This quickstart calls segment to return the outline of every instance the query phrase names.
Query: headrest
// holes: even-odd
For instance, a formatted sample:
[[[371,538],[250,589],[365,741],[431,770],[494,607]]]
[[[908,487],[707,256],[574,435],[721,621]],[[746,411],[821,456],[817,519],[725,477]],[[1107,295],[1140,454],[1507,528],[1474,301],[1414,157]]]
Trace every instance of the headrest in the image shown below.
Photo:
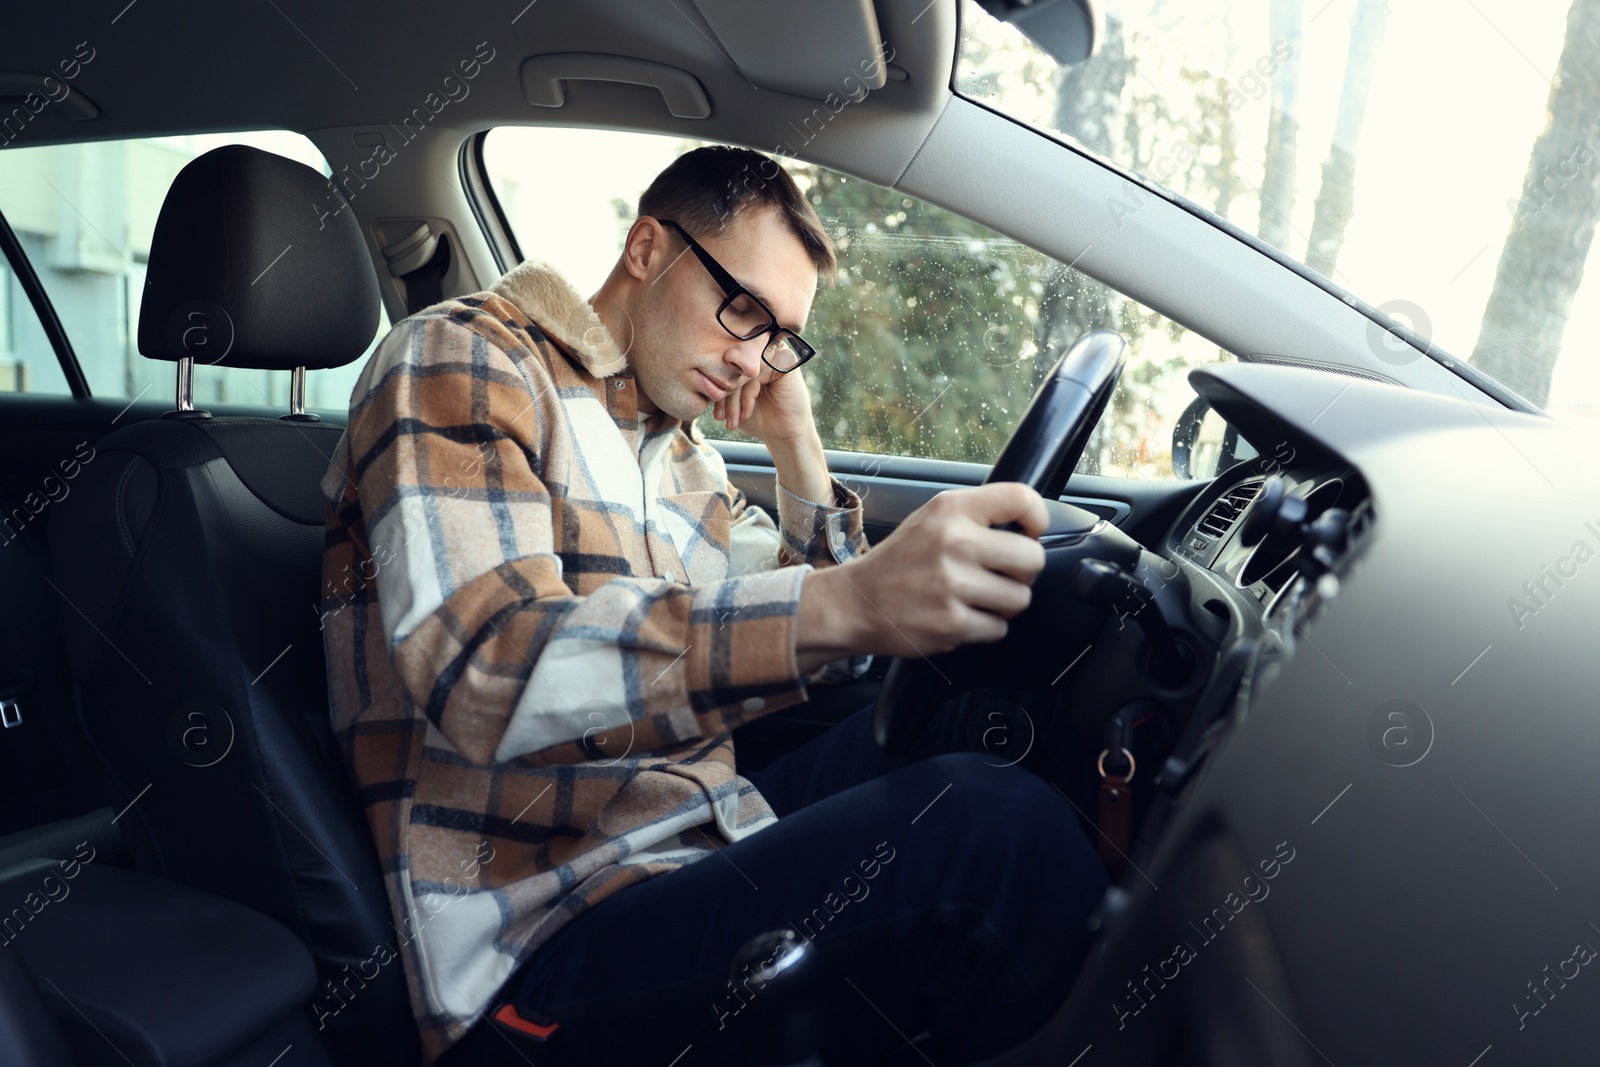
[[[352,211],[327,212],[328,180],[310,167],[252,147],[234,145],[217,148],[191,161],[178,173],[162,205],[151,245],[138,329],[138,350],[147,357],[174,361],[191,355],[197,363],[262,369],[329,368],[348,364],[363,354],[377,331],[380,299],[372,262]]]

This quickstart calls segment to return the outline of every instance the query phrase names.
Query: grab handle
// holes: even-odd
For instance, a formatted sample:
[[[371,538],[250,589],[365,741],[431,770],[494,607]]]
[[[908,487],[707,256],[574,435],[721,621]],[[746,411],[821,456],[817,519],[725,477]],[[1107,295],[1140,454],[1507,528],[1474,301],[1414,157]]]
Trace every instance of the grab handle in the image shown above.
[[[711,115],[710,103],[700,82],[686,71],[663,64],[630,57],[595,53],[555,53],[528,57],[521,66],[521,77],[527,102],[536,106],[561,107],[565,102],[565,81],[578,80],[615,82],[653,87],[660,92],[670,113],[677,118],[704,119]]]

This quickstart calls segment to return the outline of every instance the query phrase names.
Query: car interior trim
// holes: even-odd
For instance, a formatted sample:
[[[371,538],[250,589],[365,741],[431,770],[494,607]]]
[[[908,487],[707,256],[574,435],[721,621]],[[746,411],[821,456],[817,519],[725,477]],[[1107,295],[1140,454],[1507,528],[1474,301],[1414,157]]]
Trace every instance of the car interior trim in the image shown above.
[[[867,89],[879,89],[888,77],[882,54],[884,44],[871,0],[812,0],[802,5],[780,0],[692,0],[696,8],[733,63],[757,86],[821,101],[839,90],[834,71],[854,71]]]
[[[459,176],[469,205],[501,273],[506,272],[525,258],[515,232],[487,174],[485,151],[489,131],[481,131],[463,142],[458,160]]]

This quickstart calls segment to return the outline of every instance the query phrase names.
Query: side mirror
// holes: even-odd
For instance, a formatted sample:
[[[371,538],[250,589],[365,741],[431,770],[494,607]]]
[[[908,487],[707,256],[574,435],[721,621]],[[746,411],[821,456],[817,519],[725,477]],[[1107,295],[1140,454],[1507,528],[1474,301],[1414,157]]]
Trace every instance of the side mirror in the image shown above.
[[[1172,466],[1177,477],[1184,479],[1209,479],[1239,461],[1256,456],[1256,450],[1240,437],[1236,429],[1216,414],[1204,398],[1196,397],[1179,417],[1174,428],[1171,445]]]
[[[1059,63],[1066,65],[1081,63],[1091,58],[1104,34],[1104,18],[1100,0],[978,0],[981,6],[997,19],[1010,23]]]

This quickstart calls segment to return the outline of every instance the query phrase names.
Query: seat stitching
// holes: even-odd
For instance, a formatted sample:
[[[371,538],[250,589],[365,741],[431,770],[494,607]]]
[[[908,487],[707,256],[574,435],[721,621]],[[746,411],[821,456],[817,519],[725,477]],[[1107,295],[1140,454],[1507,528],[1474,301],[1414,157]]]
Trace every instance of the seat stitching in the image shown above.
[[[125,524],[124,503],[124,493],[126,482],[130,477],[136,463],[140,457],[136,456],[134,463],[130,463],[125,469],[117,487],[116,496],[116,514],[119,530],[122,535],[125,547],[130,557],[135,556],[135,547],[132,540],[131,532]]]

